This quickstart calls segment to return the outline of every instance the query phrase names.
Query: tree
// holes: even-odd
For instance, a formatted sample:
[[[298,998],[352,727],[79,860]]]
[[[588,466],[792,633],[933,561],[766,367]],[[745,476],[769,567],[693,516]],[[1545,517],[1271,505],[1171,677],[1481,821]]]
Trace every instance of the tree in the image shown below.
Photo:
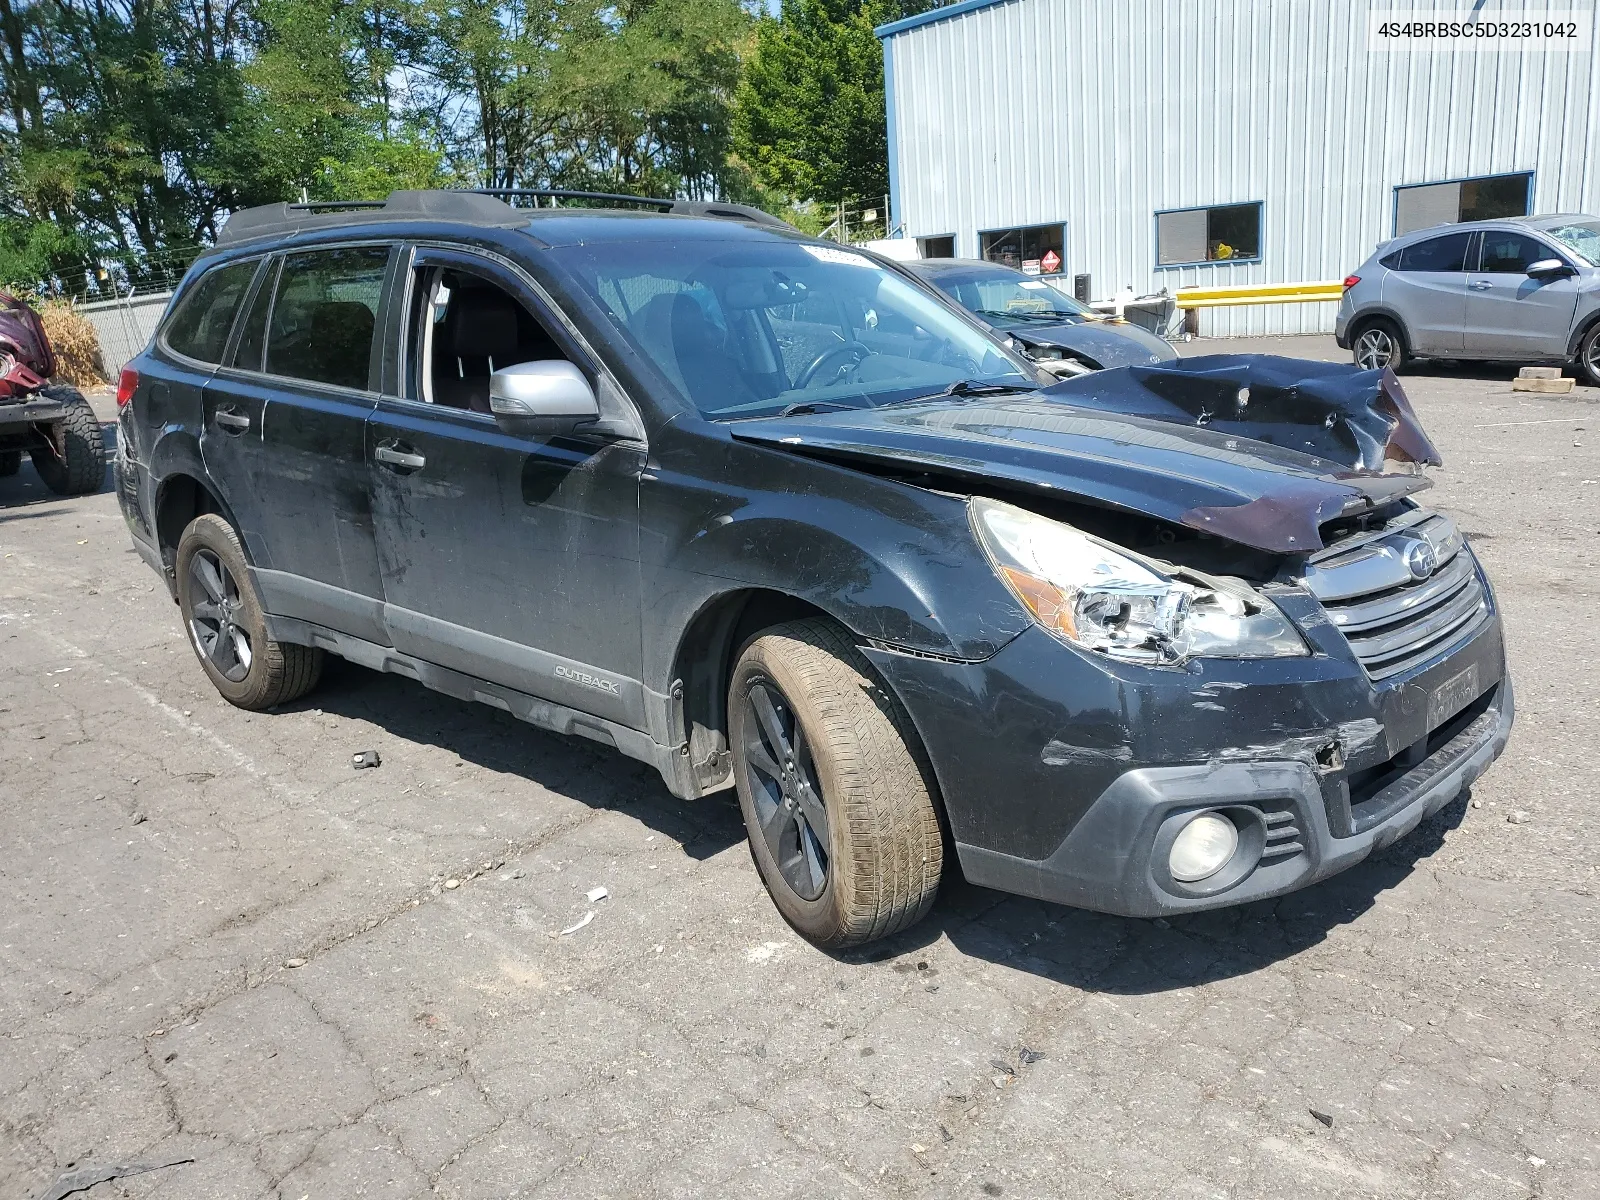
[[[888,191],[887,141],[881,45],[873,31],[877,25],[932,7],[921,0],[784,0],[778,16],[760,20],[754,53],[746,68],[733,119],[732,147],[764,186],[798,199],[812,199],[827,204],[877,199]]]
[[[115,277],[158,283],[181,270],[236,208],[282,200],[376,198],[396,188],[461,184],[537,188],[583,187],[650,195],[747,198],[755,187],[747,168],[731,155],[733,101],[754,22],[736,0],[280,0],[0,0],[0,266],[23,275],[54,277],[74,291],[116,261]]]

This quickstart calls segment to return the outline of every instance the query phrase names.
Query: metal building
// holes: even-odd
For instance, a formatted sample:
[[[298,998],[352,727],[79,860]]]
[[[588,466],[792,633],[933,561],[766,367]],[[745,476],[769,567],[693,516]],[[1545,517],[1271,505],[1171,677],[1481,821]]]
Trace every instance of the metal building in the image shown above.
[[[965,0],[878,28],[884,51],[893,223],[929,256],[989,257],[1068,278],[1087,273],[1096,300],[1128,287],[1140,294],[1183,287],[1340,280],[1389,236],[1443,221],[1538,212],[1600,212],[1600,95],[1592,24],[1581,51],[1389,51],[1368,49],[1368,4],[1341,0]],[[1200,331],[1211,335],[1330,331],[1336,305],[1319,303],[1207,310]],[[1407,0],[1446,19],[1469,19],[1473,0]],[[1485,17],[1519,13],[1522,0],[1488,0]]]

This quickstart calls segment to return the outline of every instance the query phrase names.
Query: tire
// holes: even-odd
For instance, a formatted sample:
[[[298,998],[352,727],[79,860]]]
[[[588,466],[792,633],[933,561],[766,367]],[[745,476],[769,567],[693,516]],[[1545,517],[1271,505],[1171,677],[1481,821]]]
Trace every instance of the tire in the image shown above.
[[[7,477],[14,476],[19,473],[22,459],[22,452],[17,450],[0,452],[0,477]]]
[[[859,945],[900,931],[919,921],[932,905],[940,881],[944,849],[930,769],[908,715],[849,638],[830,621],[809,619],[772,627],[750,640],[739,656],[730,684],[729,707],[736,787],[755,864],[779,912],[803,936],[821,948],[836,949]]]
[[[30,451],[33,464],[47,488],[60,495],[81,495],[99,491],[104,483],[106,457],[101,425],[85,397],[75,388],[64,385],[51,385],[41,389],[41,394],[62,402],[68,410],[59,423],[59,437],[65,448],[64,460],[45,448]]]
[[[258,712],[297,699],[313,689],[321,677],[325,653],[320,649],[269,639],[263,610],[236,533],[223,518],[209,514],[196,517],[182,534],[175,559],[180,609],[189,641],[202,667],[220,694],[237,707]]]
[[[1576,365],[1583,381],[1592,386],[1600,386],[1600,322],[1596,322],[1584,335],[1580,341]]]
[[[1351,339],[1353,363],[1363,369],[1381,369],[1386,366],[1398,375],[1409,366],[1410,356],[1403,335],[1393,322],[1385,318],[1374,318],[1360,324]]]

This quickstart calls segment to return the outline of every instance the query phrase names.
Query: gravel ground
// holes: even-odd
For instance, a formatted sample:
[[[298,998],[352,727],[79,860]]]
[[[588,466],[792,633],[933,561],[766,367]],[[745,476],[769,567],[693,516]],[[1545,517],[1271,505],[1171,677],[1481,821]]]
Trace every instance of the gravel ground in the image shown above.
[[[1320,887],[1271,903],[1169,922],[1123,921],[951,884],[925,924],[865,956],[827,957],[793,936],[763,894],[731,803],[675,801],[645,767],[396,679],[338,666],[308,701],[268,716],[238,712],[216,697],[192,659],[165,591],[132,552],[112,494],[57,500],[29,468],[0,484],[0,1196],[38,1198],[65,1172],[119,1163],[193,1161],[91,1188],[87,1197],[227,1198],[709,1196],[752,1197],[1600,1197],[1600,1044],[1597,1040],[1597,557],[1600,514],[1600,391],[1550,397],[1511,393],[1508,372],[1467,368],[1410,375],[1405,386],[1446,458],[1433,498],[1461,521],[1498,584],[1518,686],[1519,722],[1506,757],[1464,798],[1375,859]],[[1185,346],[1340,357],[1328,338]],[[351,753],[379,750],[380,769],[352,771]]]

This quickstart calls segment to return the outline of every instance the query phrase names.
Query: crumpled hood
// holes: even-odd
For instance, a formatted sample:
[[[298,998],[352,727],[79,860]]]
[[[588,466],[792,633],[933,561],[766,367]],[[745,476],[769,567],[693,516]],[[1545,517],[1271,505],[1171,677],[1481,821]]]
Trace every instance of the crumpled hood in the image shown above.
[[[735,438],[847,463],[867,463],[979,485],[991,481],[1156,517],[1272,553],[1305,554],[1323,548],[1319,525],[1432,486],[1413,466],[1440,462],[1392,373],[1263,356],[1233,355],[1182,360],[1169,366],[1117,368],[1086,375],[1032,394],[928,400],[899,406],[737,422],[728,428]],[[1385,474],[1389,464],[1404,464],[1408,473]]]
[[[1012,337],[1028,346],[1053,347],[1084,357],[1104,368],[1163,363],[1177,359],[1177,352],[1170,344],[1155,334],[1136,325],[1091,321],[1082,321],[1057,325],[1021,324],[1006,330]]]

